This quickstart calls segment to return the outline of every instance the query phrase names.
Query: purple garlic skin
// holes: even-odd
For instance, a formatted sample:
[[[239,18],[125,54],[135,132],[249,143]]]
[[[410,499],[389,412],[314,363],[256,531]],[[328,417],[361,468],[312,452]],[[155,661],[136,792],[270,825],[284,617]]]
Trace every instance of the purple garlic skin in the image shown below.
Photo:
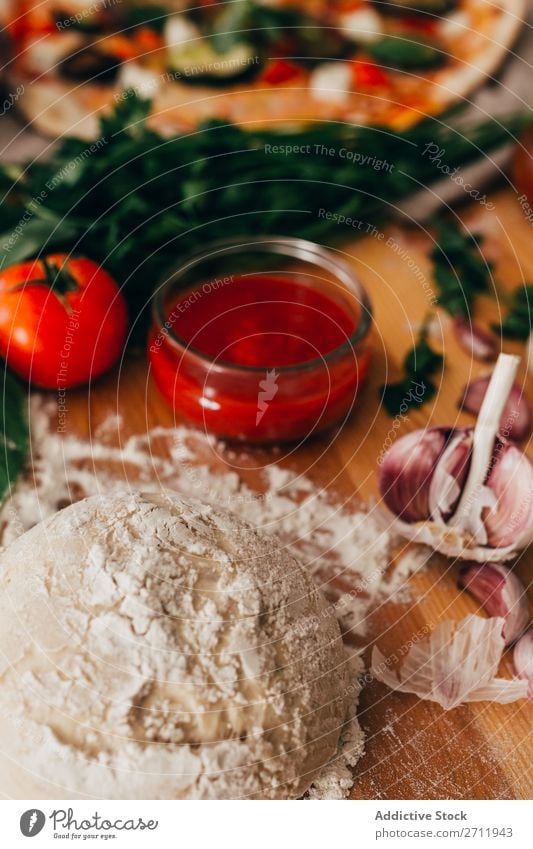
[[[528,697],[533,702],[533,629],[529,629],[520,639],[515,645],[513,655],[513,662],[517,675],[522,679],[529,681],[529,688]]]
[[[498,347],[497,340],[487,331],[466,318],[460,317],[456,317],[453,322],[453,326],[456,339],[463,349],[475,359],[484,362],[490,362],[496,359],[498,352]]]
[[[381,495],[387,506],[394,514],[406,522],[414,522],[428,519],[430,515],[429,490],[436,466],[446,446],[450,431],[443,428],[417,430],[401,438],[389,449],[378,471],[378,483]]]
[[[531,408],[522,388],[518,383],[513,383],[500,422],[500,431],[502,435],[511,441],[519,443],[525,440],[531,433],[533,425],[533,416]],[[458,408],[474,415],[478,415],[490,381],[490,376],[485,376],[475,379],[464,387],[462,396],[458,403]]]
[[[519,638],[529,623],[529,614],[526,593],[519,579],[510,569],[498,563],[487,563],[483,564],[473,563],[461,568],[458,581],[458,587],[471,593],[491,617],[502,617],[504,621],[502,632],[506,645],[509,645]]]
[[[381,495],[389,510],[405,522],[425,521],[433,517],[435,510],[447,517],[452,514],[460,496],[468,471],[472,442],[472,429],[455,429],[437,427],[417,430],[397,440],[384,457],[378,473],[378,483]]]
[[[381,497],[391,512],[406,524],[430,521],[447,523],[454,515],[468,477],[472,454],[473,428],[431,428],[413,432],[399,439],[387,452],[379,469],[378,480]],[[491,462],[484,482],[477,492],[472,508],[479,526],[478,544],[493,549],[512,547],[516,550],[523,548],[533,540],[533,465],[527,456],[516,446],[499,436],[495,441]]]
[[[495,548],[511,545],[521,548],[530,543],[533,524],[533,465],[526,455],[517,447],[500,438],[496,444],[493,459],[493,465],[486,482],[487,486],[495,496],[495,505],[484,512],[483,520],[487,534],[488,544]]]

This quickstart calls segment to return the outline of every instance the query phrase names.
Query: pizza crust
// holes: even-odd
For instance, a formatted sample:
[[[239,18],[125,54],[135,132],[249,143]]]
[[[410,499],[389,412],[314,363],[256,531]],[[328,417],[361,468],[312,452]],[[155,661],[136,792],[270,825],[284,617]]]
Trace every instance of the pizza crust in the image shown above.
[[[443,74],[438,86],[439,92],[436,96],[443,104],[442,108],[447,108],[460,100],[464,100],[482,83],[494,79],[494,75],[507,57],[521,30],[525,26],[526,0],[498,0],[503,12],[493,39],[488,44],[488,37],[485,37],[486,45],[473,56],[471,62],[464,63],[461,67]]]

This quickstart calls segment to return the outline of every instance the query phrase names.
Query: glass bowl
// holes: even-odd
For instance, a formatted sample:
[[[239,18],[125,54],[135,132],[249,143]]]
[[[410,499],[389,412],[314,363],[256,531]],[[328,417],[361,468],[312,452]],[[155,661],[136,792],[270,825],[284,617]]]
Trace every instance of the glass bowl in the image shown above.
[[[278,237],[243,237],[214,242],[184,260],[159,283],[153,299],[152,328],[149,336],[148,351],[152,375],[159,390],[175,411],[187,420],[223,438],[257,443],[288,442],[304,439],[342,422],[351,412],[359,389],[368,374],[370,355],[368,339],[373,320],[368,296],[352,268],[334,252],[306,240]],[[204,340],[211,341],[210,328],[216,331],[218,322],[239,322],[239,294],[248,286],[257,287],[257,307],[272,312],[273,306],[284,320],[303,324],[297,335],[287,334],[287,347],[295,341],[317,351],[303,361],[279,365],[271,361],[249,365],[228,357],[226,349],[208,353],[195,345],[196,337],[186,339],[183,330],[189,309],[189,322],[201,323],[201,311],[206,310],[206,322],[200,330]],[[316,318],[306,301],[319,298],[349,320],[349,330],[343,332],[341,344],[326,352],[320,350],[321,338],[313,339],[313,323],[305,335],[307,317]],[[244,322],[242,328],[243,338],[261,342],[263,351],[275,350],[286,360],[282,333],[265,334],[258,340],[253,328],[247,336]],[[236,306],[217,316],[213,314],[221,289],[240,286],[230,292]],[[274,278],[287,282],[289,299],[268,299],[269,286]],[[321,329],[335,320],[326,313],[320,312]]]

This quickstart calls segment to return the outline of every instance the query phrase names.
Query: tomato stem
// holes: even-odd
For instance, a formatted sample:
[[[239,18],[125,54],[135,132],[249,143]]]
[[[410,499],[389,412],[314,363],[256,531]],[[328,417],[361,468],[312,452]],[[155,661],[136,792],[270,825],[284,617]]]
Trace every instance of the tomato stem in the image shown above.
[[[46,278],[43,282],[58,296],[64,296],[70,292],[78,291],[78,284],[68,269],[66,261],[61,267],[45,258],[43,258],[42,262],[45,270]]]
[[[67,293],[78,291],[79,287],[77,281],[70,272],[66,261],[62,266],[44,257],[41,261],[44,269],[45,276],[41,278],[36,278],[28,280],[12,287],[9,291],[16,291],[32,285],[43,286],[47,288],[55,295],[65,308],[68,313],[72,312],[71,306],[66,298]]]

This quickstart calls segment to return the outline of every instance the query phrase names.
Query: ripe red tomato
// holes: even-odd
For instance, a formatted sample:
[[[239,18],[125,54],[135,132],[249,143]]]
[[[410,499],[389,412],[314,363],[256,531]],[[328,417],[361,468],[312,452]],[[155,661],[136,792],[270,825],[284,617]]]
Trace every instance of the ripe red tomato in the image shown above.
[[[67,388],[86,383],[109,369],[123,350],[128,324],[126,304],[117,284],[103,268],[91,260],[59,254],[10,266],[0,272],[0,353],[13,371],[33,384],[47,388]]]

